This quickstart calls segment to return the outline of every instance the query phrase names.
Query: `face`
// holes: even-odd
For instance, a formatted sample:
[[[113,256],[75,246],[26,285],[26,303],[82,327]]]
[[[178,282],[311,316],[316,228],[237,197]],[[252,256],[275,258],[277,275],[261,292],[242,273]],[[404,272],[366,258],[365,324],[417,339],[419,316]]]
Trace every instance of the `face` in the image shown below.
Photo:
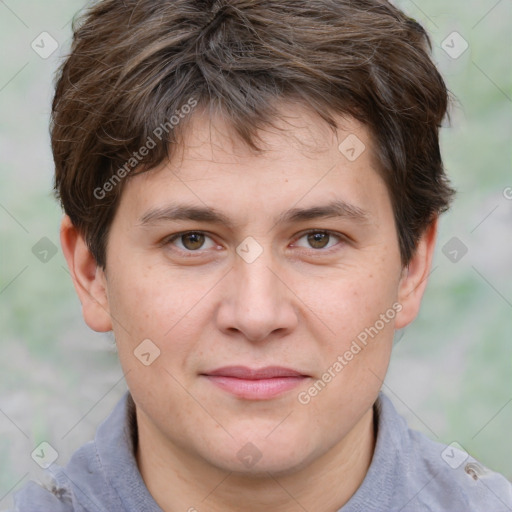
[[[403,327],[417,311],[418,297],[412,291],[417,272],[413,264],[408,273],[402,268],[391,202],[385,185],[377,171],[370,138],[365,128],[354,120],[343,120],[336,135],[312,114],[292,108],[282,130],[269,129],[261,134],[266,151],[257,155],[235,138],[220,119],[212,122],[196,114],[179,155],[150,172],[132,177],[127,183],[109,234],[106,271],[94,275],[105,291],[103,308],[83,307],[86,320],[96,330],[114,330],[122,366],[138,411],[139,429],[170,450],[228,471],[289,473],[308,464],[341,445],[375,401],[387,369],[395,327]],[[350,133],[355,153],[343,142]]]

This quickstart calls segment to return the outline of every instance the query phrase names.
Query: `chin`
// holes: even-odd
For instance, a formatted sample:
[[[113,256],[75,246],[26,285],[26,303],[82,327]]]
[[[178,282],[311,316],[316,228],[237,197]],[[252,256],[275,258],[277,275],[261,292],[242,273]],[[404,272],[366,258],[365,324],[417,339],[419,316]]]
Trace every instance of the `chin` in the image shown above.
[[[221,467],[224,471],[228,471],[239,476],[240,478],[261,479],[268,479],[270,475],[277,478],[293,475],[308,465],[308,461],[303,459],[298,460],[296,457],[290,455],[288,459],[284,453],[282,458],[277,458],[274,460],[264,460],[263,458],[253,466],[249,467],[242,463],[233,464],[233,461],[229,461],[226,465]]]
[[[237,443],[234,452],[230,450],[215,454],[210,453],[206,456],[211,464],[224,471],[232,472],[238,475],[253,478],[269,478],[269,472],[273,476],[286,476],[297,472],[313,461],[315,455],[309,446],[304,442],[290,435],[286,436],[278,436],[270,442],[264,439],[258,439],[252,442],[248,441],[241,443]]]

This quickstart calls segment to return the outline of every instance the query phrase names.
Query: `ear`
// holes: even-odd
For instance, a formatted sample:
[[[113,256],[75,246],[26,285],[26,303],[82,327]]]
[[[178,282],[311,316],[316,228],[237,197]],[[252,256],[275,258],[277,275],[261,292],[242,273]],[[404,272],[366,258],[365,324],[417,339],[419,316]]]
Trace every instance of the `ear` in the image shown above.
[[[68,265],[74,285],[82,305],[82,313],[85,321],[90,328],[99,332],[106,332],[112,330],[112,325],[107,295],[107,284],[105,275],[102,269],[97,266],[96,262],[83,237],[71,222],[70,218],[66,215],[63,219],[61,225],[60,237],[62,249]]]
[[[427,283],[430,271],[436,242],[438,223],[437,215],[420,238],[415,251],[407,267],[403,268],[398,291],[398,302],[402,305],[402,309],[396,316],[395,328],[400,329],[411,323],[416,317],[419,311],[422,299]]]

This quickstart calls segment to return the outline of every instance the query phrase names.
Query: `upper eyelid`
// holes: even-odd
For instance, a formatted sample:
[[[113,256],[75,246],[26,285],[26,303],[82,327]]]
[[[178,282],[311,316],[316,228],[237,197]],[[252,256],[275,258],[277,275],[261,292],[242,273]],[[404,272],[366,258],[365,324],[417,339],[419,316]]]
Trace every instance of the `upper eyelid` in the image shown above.
[[[214,235],[206,231],[198,230],[187,230],[189,231],[184,231],[167,236],[163,239],[163,243],[167,243],[174,240],[186,235],[191,234],[201,234],[209,237],[213,239]]]
[[[201,234],[206,236],[216,243],[213,235],[210,233],[206,231],[196,230],[188,230],[190,231],[185,231],[173,234],[166,237],[162,240],[161,245],[166,245],[178,239],[183,236],[190,234]],[[188,251],[190,252],[194,252],[194,251]],[[199,252],[200,251],[196,251],[195,252]]]
[[[299,239],[309,234],[314,233],[325,233],[329,235],[335,236],[339,238],[343,238],[345,236],[341,233],[339,233],[335,231],[327,229],[309,229],[298,233],[295,237],[295,239]]]

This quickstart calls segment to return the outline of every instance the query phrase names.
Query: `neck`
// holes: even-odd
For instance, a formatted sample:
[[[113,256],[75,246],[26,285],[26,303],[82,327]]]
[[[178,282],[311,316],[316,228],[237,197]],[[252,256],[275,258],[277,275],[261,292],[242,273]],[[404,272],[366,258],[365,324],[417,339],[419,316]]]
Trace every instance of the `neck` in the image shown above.
[[[362,483],[370,465],[375,445],[375,436],[373,408],[370,408],[344,439],[327,452],[300,469],[277,475],[268,473],[258,476],[227,472],[191,455],[184,450],[163,440],[140,415],[137,408],[138,432],[137,461],[142,477],[149,491],[164,512],[187,511],[236,512],[242,503],[245,512],[258,512],[265,510],[275,512],[302,512],[306,510],[322,510],[328,512],[336,512],[348,501]]]

